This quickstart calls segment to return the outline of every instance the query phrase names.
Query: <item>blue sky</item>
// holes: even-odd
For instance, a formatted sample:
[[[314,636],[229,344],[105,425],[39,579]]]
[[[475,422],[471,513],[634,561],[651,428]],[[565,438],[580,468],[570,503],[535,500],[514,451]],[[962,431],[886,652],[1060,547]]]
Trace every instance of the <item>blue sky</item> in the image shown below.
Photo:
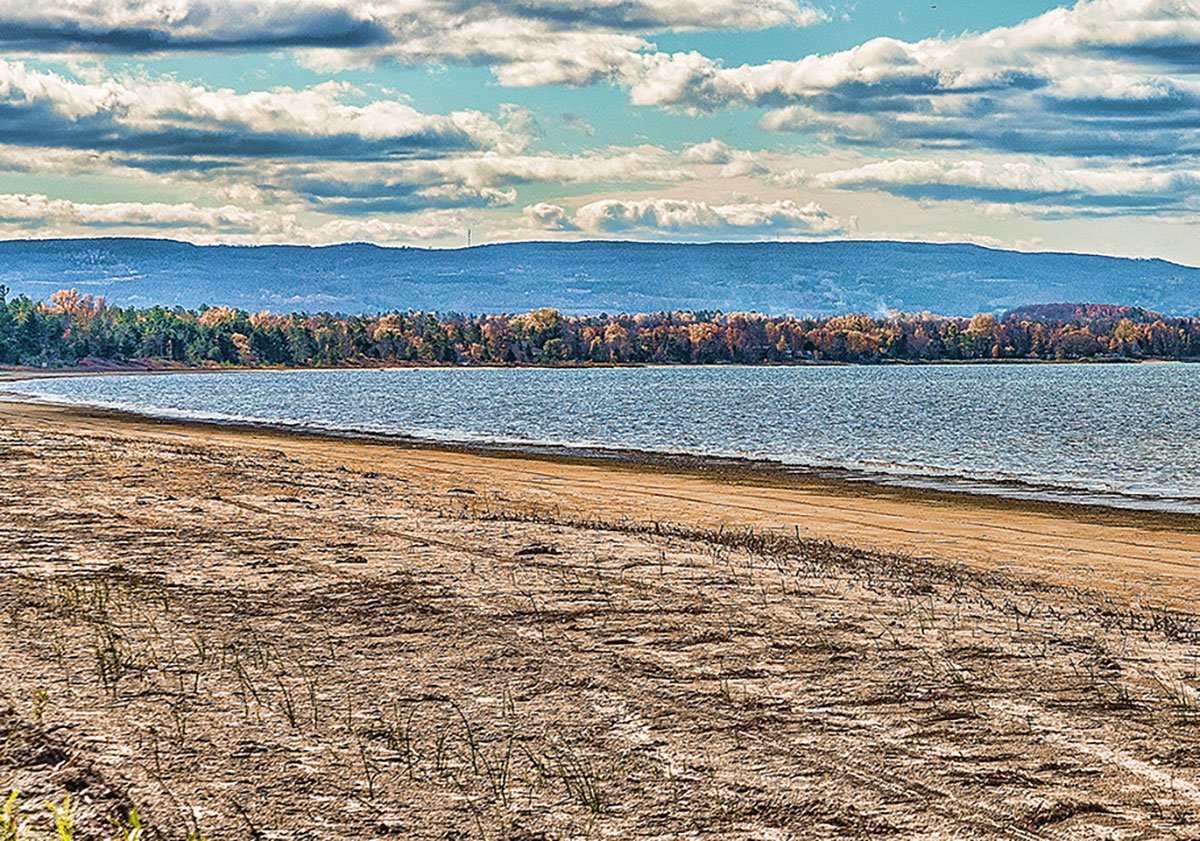
[[[701,240],[897,238],[1162,257],[1200,265],[1200,247],[1189,233],[1200,209],[1200,0],[1082,0],[1077,3],[872,0],[831,4],[792,0],[286,0],[176,0],[145,5],[117,0],[62,0],[51,7],[0,0],[0,237],[154,235],[204,242],[371,242],[439,246],[517,239],[606,238]]]

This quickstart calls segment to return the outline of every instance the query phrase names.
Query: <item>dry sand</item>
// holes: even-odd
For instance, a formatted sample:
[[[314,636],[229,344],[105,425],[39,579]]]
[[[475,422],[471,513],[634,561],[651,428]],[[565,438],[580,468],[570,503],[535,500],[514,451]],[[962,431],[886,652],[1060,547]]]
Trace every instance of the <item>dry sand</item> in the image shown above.
[[[1098,838],[1200,837],[1200,627],[1194,619],[1200,534],[1196,518],[920,492],[697,464],[617,462],[427,448],[262,430],[152,421],[105,413],[0,403],[0,657],[4,657],[1,772],[12,777],[30,811],[71,792],[82,838],[118,838],[103,820],[134,808],[165,838],[288,838]]]

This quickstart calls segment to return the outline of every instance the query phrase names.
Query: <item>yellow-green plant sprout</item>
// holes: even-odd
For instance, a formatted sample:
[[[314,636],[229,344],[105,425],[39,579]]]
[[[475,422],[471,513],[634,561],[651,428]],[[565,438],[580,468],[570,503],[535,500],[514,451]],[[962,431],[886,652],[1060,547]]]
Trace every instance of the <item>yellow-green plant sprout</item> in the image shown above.
[[[32,703],[32,715],[35,721],[40,723],[44,716],[49,700],[49,691],[44,687],[39,687],[33,692]]]
[[[138,810],[134,808],[129,811],[126,821],[113,818],[109,819],[110,824],[118,831],[120,841],[144,841],[145,835]]]
[[[70,795],[66,794],[60,806],[48,802],[44,805],[51,813],[55,830],[59,841],[73,841],[75,830],[75,821],[70,802]]]
[[[19,791],[14,787],[0,810],[0,841],[26,841],[28,834],[26,824],[20,820],[19,809]]]

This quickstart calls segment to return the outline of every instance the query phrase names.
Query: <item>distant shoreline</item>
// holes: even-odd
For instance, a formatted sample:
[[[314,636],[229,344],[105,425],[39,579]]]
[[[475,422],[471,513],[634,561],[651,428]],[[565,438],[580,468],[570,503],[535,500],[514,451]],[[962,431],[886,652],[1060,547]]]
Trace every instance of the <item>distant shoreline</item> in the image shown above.
[[[321,366],[134,366],[94,367],[88,366],[58,367],[42,369],[20,366],[0,366],[0,383],[47,378],[127,375],[132,376],[174,374],[330,371],[379,370],[458,370],[481,369],[504,370],[547,370],[632,369],[769,368],[919,367],[993,366],[1002,365],[1121,365],[1200,364],[1200,358],[1112,358],[1058,359],[1011,358],[999,359],[885,360],[872,362],[802,361],[783,363],[613,363],[609,362],[546,364],[527,363],[509,364],[400,363]]]

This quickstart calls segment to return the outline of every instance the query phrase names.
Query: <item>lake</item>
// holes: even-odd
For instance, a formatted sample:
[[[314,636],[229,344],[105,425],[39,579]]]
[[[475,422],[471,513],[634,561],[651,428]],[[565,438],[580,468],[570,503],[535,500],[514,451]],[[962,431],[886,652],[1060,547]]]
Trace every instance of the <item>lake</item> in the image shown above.
[[[951,366],[598,368],[592,369],[417,369],[221,372],[155,376],[103,376],[34,380],[5,384],[4,390],[44,400],[127,410],[156,416],[281,424],[325,431],[402,435],[429,441],[577,449],[632,450],[741,458],[841,473],[866,480],[1015,496],[1098,502],[1115,506],[1200,512],[1200,366],[1165,364],[1024,365],[988,364]]]

